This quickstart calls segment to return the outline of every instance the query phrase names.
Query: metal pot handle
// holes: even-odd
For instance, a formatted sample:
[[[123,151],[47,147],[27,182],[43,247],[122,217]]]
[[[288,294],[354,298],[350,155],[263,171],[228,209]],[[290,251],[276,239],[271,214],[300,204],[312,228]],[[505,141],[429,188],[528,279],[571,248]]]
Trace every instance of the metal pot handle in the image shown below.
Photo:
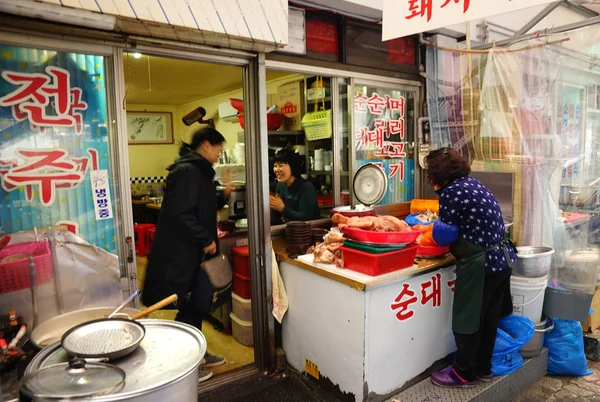
[[[555,326],[554,320],[550,317],[546,317],[547,320],[550,320],[550,326],[547,327],[539,330],[535,330],[535,332],[544,333],[551,332],[554,328],[554,324]]]

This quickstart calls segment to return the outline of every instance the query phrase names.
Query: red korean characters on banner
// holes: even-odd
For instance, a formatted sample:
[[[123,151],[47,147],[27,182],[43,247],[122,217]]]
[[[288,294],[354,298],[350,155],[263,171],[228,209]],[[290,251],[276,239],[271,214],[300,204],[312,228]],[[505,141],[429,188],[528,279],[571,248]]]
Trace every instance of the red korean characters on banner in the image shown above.
[[[409,20],[418,17],[425,17],[428,23],[431,20],[433,11],[432,8],[434,0],[406,0],[408,3],[408,12],[404,19]],[[442,9],[449,5],[451,2],[456,4],[463,3],[463,14],[469,10],[470,4],[470,0],[444,0],[443,4],[439,7]]]
[[[48,207],[53,204],[56,198],[57,189],[64,188],[73,188],[82,182],[91,161],[93,170],[98,168],[98,151],[94,149],[88,149],[88,157],[78,157],[68,158],[68,152],[62,149],[39,150],[35,149],[27,149],[14,152],[19,158],[24,160],[24,164],[19,165],[16,160],[0,160],[0,172],[2,180],[2,187],[7,191],[13,191],[21,187],[25,188],[27,202],[33,201],[33,188],[38,187],[41,204]]]
[[[43,134],[48,127],[74,127],[77,135],[81,135],[83,131],[82,115],[80,112],[87,110],[88,106],[82,99],[83,92],[81,88],[71,87],[69,71],[55,66],[50,66],[45,69],[46,74],[36,73],[28,73],[13,71],[2,71],[1,75],[4,80],[19,87],[12,92],[0,98],[0,107],[11,107],[13,116],[16,121],[28,120],[33,129],[39,129]],[[54,114],[47,114],[49,106]]]

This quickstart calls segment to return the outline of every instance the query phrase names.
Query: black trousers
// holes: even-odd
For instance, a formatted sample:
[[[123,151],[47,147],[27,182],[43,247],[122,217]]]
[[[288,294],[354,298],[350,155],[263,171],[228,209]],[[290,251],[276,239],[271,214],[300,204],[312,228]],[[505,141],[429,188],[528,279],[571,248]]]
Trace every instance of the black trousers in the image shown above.
[[[496,338],[499,320],[504,316],[511,314],[512,310],[512,304],[510,296],[510,282],[511,270],[507,269],[501,272],[486,275],[484,283],[484,293],[481,312],[481,321],[479,330],[472,334],[461,334],[454,332],[457,351],[454,366],[455,371],[465,380],[474,381],[478,375],[487,375],[491,373],[491,361]]]

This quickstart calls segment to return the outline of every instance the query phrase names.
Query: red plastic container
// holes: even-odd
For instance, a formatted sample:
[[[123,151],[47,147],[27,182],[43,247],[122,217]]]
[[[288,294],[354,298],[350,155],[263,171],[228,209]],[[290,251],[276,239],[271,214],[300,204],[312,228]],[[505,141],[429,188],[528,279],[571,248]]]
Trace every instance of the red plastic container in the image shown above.
[[[237,246],[232,248],[233,256],[233,271],[244,277],[250,277],[249,251],[248,246]]]
[[[449,246],[428,246],[418,245],[417,255],[426,258],[432,258],[445,255],[450,253]]]
[[[282,125],[284,120],[284,115],[272,113],[267,113],[267,127],[269,131],[275,131],[279,129]],[[239,123],[241,126],[241,128],[244,128],[244,115],[245,114],[241,113],[237,115]]]
[[[380,244],[384,245],[397,244],[409,244],[415,242],[418,237],[421,233],[421,231],[413,228],[411,231],[403,232],[381,232],[366,230],[347,226],[342,228],[342,232],[349,238],[356,241]]]
[[[387,253],[377,254],[371,254],[341,246],[343,255],[344,265],[345,268],[371,276],[377,276],[403,269],[412,267],[413,265],[417,250],[417,245],[412,245],[403,249]]]
[[[239,274],[237,272],[233,272],[233,293],[244,299],[251,299],[251,289],[250,278]]]
[[[36,276],[36,283],[38,286],[49,282],[53,279],[51,254],[49,244],[43,240],[39,242],[31,242],[8,245],[0,251],[0,260],[13,255],[24,254],[32,255],[35,266]],[[0,294],[26,289],[31,287],[29,272],[29,258],[24,258],[14,261],[0,264]]]

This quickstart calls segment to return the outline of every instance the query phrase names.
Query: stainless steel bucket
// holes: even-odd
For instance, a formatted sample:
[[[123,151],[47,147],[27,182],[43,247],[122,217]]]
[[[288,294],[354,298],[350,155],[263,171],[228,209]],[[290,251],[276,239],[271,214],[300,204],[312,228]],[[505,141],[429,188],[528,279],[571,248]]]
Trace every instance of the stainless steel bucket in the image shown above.
[[[539,323],[535,325],[535,331],[533,336],[531,340],[523,346],[520,352],[523,358],[532,358],[538,356],[541,352],[543,345],[544,337],[546,333],[552,331],[554,328],[554,321],[550,318],[543,317],[546,318]]]

